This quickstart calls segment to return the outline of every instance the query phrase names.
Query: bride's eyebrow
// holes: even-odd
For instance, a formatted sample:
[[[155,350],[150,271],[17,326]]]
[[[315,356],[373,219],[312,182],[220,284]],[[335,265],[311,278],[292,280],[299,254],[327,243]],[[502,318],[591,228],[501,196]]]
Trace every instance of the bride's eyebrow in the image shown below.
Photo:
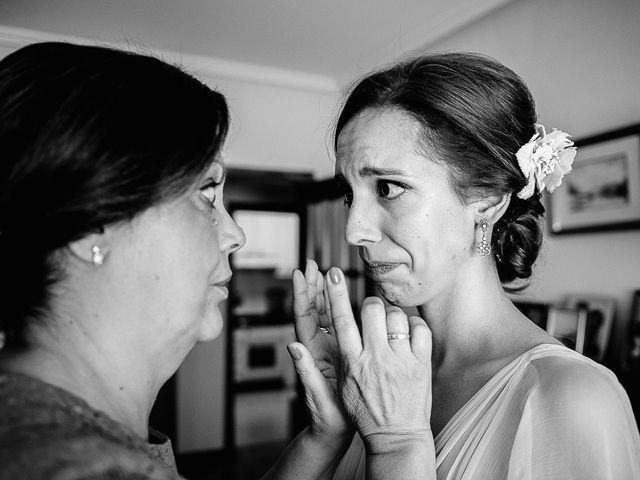
[[[392,169],[372,167],[365,166],[359,171],[360,175],[364,177],[369,176],[400,176],[405,175],[405,172],[396,169]]]

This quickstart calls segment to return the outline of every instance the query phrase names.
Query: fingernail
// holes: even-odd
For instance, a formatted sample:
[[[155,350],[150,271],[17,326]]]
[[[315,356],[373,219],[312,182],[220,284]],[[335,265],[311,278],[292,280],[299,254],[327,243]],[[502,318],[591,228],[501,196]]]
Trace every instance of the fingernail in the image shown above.
[[[330,278],[333,284],[339,284],[341,279],[341,274],[340,270],[336,267],[332,267],[329,272]]]
[[[296,360],[300,360],[302,357],[302,353],[298,347],[294,345],[288,345],[287,348],[291,356]]]

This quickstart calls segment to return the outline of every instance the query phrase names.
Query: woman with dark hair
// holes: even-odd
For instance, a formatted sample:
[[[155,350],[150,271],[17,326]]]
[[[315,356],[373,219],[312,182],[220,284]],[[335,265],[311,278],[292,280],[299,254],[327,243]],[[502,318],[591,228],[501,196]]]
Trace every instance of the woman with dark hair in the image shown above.
[[[567,348],[520,313],[505,292],[525,287],[542,244],[542,190],[554,191],[570,168],[576,151],[566,133],[538,126],[533,99],[526,85],[514,72],[490,58],[463,52],[421,56],[367,76],[356,85],[345,102],[335,128],[336,178],[344,187],[348,212],[346,242],[358,248],[367,272],[382,297],[394,307],[415,307],[426,321],[433,337],[431,409],[422,413],[431,432],[423,432],[422,456],[434,455],[427,438],[435,441],[434,469],[423,469],[423,478],[453,479],[640,479],[640,439],[627,396],[611,371]],[[324,280],[312,261],[304,274],[294,272],[299,336],[328,379],[350,374],[360,350],[343,339],[345,329],[354,328],[353,317],[332,318],[322,299]],[[357,419],[357,411],[345,400],[345,426],[351,421],[360,431],[334,477],[340,479],[363,479],[371,460],[365,455],[380,443],[380,435],[370,436]],[[386,335],[393,349],[379,350],[377,366],[394,362],[401,343],[414,340],[406,326],[387,323],[385,330],[362,318],[363,337]],[[392,385],[381,389],[385,396],[404,397],[412,392],[395,392]],[[382,383],[401,374],[388,372]],[[381,376],[370,370],[371,383]],[[347,364],[335,365],[340,358]]]
[[[196,343],[213,339],[222,331],[220,304],[228,295],[226,286],[230,278],[229,255],[244,245],[244,235],[225,209],[222,197],[225,172],[220,152],[229,126],[225,98],[178,68],[151,57],[104,48],[55,43],[26,46],[0,61],[0,279],[2,300],[0,366],[0,479],[178,479],[168,440],[148,432],[148,416],[160,387],[175,371]],[[334,470],[345,443],[335,440],[344,431],[336,406],[310,356],[292,346],[290,350],[306,392],[312,424],[298,436],[265,478],[324,478]]]
[[[104,48],[45,42],[24,47],[0,61],[0,262],[3,310],[0,325],[4,343],[0,356],[0,478],[175,478],[169,443],[149,436],[146,423],[158,390],[173,373],[196,342],[215,338],[223,327],[218,304],[226,298],[230,271],[227,256],[245,243],[242,232],[223,209],[220,195],[225,172],[219,154],[229,126],[226,99],[177,68],[150,57]]]

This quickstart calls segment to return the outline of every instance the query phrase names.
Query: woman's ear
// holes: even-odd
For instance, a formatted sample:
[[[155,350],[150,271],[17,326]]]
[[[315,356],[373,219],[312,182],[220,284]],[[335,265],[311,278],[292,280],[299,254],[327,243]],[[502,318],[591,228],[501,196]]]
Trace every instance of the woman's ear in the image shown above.
[[[104,262],[109,252],[109,245],[108,236],[103,232],[90,234],[76,241],[72,242],[68,245],[68,249],[72,256],[85,263],[92,264],[97,267],[101,266]]]
[[[505,213],[509,205],[511,197],[511,192],[508,193],[491,195],[482,198],[475,202],[476,206],[476,223],[479,223],[480,220],[484,220],[491,225],[495,224]]]

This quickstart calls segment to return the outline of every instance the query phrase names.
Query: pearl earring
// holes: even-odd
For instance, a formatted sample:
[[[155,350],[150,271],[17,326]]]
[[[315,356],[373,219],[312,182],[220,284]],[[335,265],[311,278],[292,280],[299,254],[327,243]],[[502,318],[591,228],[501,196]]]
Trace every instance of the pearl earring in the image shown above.
[[[100,266],[102,265],[104,260],[104,256],[99,246],[95,245],[94,244],[91,248],[92,255],[91,259],[92,263],[96,266]]]
[[[487,241],[487,233],[488,225],[485,220],[480,220],[479,224],[478,224],[482,231],[482,235],[481,240],[476,246],[476,253],[482,256],[486,256],[489,255],[491,249]]]

